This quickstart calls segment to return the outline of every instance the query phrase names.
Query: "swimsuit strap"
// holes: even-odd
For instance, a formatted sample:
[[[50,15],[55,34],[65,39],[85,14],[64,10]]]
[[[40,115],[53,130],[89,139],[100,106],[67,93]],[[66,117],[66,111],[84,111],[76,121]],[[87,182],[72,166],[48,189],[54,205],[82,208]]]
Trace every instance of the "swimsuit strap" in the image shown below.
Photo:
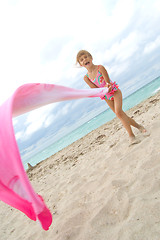
[[[86,75],[90,80],[88,73]]]

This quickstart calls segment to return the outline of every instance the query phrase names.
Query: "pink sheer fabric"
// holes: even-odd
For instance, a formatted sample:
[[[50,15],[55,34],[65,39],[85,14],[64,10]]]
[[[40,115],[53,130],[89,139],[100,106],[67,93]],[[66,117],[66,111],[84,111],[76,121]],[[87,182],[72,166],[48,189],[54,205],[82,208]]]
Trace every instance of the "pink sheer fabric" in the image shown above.
[[[100,89],[100,88],[84,90],[78,90],[61,86],[50,84],[42,84],[36,83],[34,84],[25,84],[18,88],[15,92],[5,103],[0,106],[0,199],[11,206],[21,211],[26,214],[29,218],[35,221],[38,219],[40,222],[44,230],[48,230],[52,222],[52,217],[51,213],[45,204],[42,197],[36,193],[34,191],[30,183],[23,166],[15,137],[12,121],[12,117],[17,116],[32,110],[51,103],[56,102],[74,99],[90,97],[103,97],[107,93],[108,89],[104,88]]]

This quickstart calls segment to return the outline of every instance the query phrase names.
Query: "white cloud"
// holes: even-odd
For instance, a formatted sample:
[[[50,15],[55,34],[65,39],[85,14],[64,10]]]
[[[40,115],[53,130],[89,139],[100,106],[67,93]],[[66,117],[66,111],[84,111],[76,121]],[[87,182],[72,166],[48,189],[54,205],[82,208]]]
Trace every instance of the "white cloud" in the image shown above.
[[[27,118],[25,123],[26,125],[33,122],[34,121],[46,119],[46,118],[53,110],[55,108],[59,105],[59,103],[56,103],[52,104],[45,106],[42,107],[34,110],[29,113],[28,112]]]
[[[160,34],[155,40],[148,43],[146,45],[144,49],[144,54],[148,54],[152,52],[158,48],[160,47]]]
[[[24,124],[26,125],[26,128],[24,134],[24,138],[26,139],[35,132],[39,130],[40,128],[49,126],[52,122],[57,116],[54,116],[50,113],[52,112],[54,108],[56,108],[59,103],[56,103],[46,106],[40,108],[30,112],[27,116],[26,121]]]
[[[110,38],[110,33],[112,38],[124,30],[129,24],[132,17],[134,13],[134,0],[119,0],[115,6],[114,10],[113,11],[112,15],[108,20],[110,21],[108,22],[109,28],[109,32],[107,28],[107,31]]]
[[[1,33],[0,46],[0,50],[1,54],[0,59],[1,68],[0,77],[4,83],[3,90],[0,101],[1,102],[8,98],[16,88],[24,83],[33,82],[50,82],[54,83],[63,82],[67,74],[71,75],[71,69],[75,61],[75,56],[80,46],[86,47],[93,50],[100,39],[106,40],[111,39],[125,29],[129,22],[133,13],[134,0],[119,0],[114,8],[109,0],[107,2],[113,9],[112,14],[108,16],[105,6],[106,2],[102,0],[98,2],[98,12],[97,9],[97,1],[89,0],[88,1],[84,0],[79,1],[67,0],[69,1],[61,0],[57,1],[47,0],[45,2],[41,0],[30,0],[26,1],[16,1],[13,3],[5,1],[1,1],[0,6],[0,20],[5,24],[1,24],[0,29]],[[58,56],[51,61],[44,64],[41,53],[53,40],[60,38],[64,39],[60,51],[55,54]],[[92,5],[92,13],[90,16],[88,12]],[[84,11],[84,7],[88,10]],[[69,37],[71,40],[67,41]],[[8,84],[10,87],[8,90]]]
[[[28,138],[28,136],[33,134],[35,132],[41,128],[42,128],[43,124],[45,120],[45,118],[44,117],[40,119],[31,123],[26,129],[25,133],[25,137]]]
[[[13,126],[14,126],[18,123],[18,119],[14,118],[13,117],[12,123],[13,121]]]
[[[21,139],[23,137],[24,133],[23,131],[20,131],[16,133],[15,136],[16,140]]]
[[[120,63],[127,60],[128,59],[134,55],[139,48],[139,43],[141,39],[140,38],[136,32],[130,32],[128,36],[119,41],[114,42],[112,46],[105,51],[106,52],[101,53],[101,56],[98,58],[104,59],[102,60],[106,62],[110,62],[114,60]]]
[[[159,12],[160,14],[160,1],[158,0],[157,0],[152,4],[154,4],[155,10]]]
[[[121,41],[118,47],[117,51],[118,53],[116,59],[117,57],[117,61],[123,61],[129,59],[132,55],[136,54],[135,53],[138,49],[138,39],[139,41],[138,34],[135,32],[133,32],[129,34],[126,38]]]
[[[55,116],[52,114],[50,114],[46,119],[44,123],[44,127],[46,128],[52,124],[55,119]]]
[[[115,78],[119,76],[120,74],[125,73],[129,66],[129,62],[123,62],[125,63],[121,63],[117,64],[119,63],[113,65],[112,67],[108,68],[109,75],[111,78],[112,81],[112,77],[114,82]]]
[[[61,109],[60,113],[62,116],[67,114],[69,110],[71,107],[70,103],[68,103],[64,105]]]

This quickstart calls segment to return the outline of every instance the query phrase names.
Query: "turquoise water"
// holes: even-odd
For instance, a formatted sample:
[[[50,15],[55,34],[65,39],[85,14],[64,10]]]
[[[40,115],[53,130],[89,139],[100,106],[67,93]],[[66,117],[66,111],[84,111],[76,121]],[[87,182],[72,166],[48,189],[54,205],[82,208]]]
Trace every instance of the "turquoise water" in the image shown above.
[[[43,160],[47,158],[79,139],[100,126],[111,120],[115,117],[115,114],[109,109],[107,109],[107,110],[103,112],[84,124],[67,135],[58,141],[48,147],[34,156],[27,160],[23,161],[23,163],[26,170],[27,167],[27,162],[28,162],[32,165],[34,165]],[[138,104],[149,97],[153,95],[159,90],[160,90],[160,77],[156,78],[156,79],[139,89],[135,92],[130,95],[123,100],[123,110],[126,111]]]

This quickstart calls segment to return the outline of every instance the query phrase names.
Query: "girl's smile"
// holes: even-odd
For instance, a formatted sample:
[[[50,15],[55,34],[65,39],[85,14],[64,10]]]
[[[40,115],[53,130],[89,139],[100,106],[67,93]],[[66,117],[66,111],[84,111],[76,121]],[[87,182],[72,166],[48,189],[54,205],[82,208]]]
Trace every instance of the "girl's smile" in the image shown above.
[[[86,67],[88,67],[92,62],[92,58],[90,56],[86,55],[82,55],[79,61],[80,65]]]
[[[91,63],[89,61],[85,63],[85,67],[86,66]]]

